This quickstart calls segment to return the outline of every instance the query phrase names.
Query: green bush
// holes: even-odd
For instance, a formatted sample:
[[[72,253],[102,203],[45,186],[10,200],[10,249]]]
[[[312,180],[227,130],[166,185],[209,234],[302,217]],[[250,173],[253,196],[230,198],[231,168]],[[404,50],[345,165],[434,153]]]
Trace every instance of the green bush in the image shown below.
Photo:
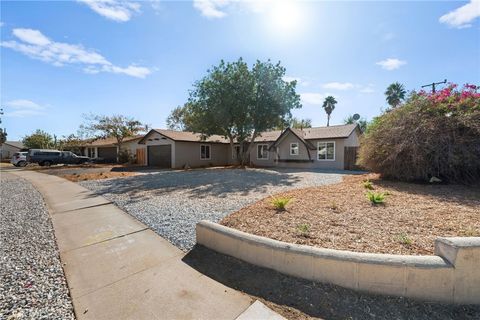
[[[433,176],[445,182],[452,182],[469,184],[480,180],[480,93],[477,93],[477,86],[467,85],[461,90],[456,89],[454,84],[434,94],[428,94],[424,92],[413,92],[404,104],[385,113],[373,120],[368,127],[364,136],[361,140],[358,164],[366,169],[379,173],[384,177],[407,181],[429,181]]]
[[[366,194],[367,198],[371,203],[375,205],[382,204],[385,202],[386,195],[385,193],[381,193],[369,191]]]
[[[402,244],[409,246],[413,244],[413,240],[405,233],[402,233],[398,235],[398,241]]]
[[[286,206],[291,200],[291,198],[285,197],[279,197],[277,198],[273,198],[271,202],[275,209],[279,211],[284,211],[286,210]]]
[[[373,184],[370,180],[366,179],[368,180],[363,181],[363,185],[365,189],[372,190],[374,189]]]

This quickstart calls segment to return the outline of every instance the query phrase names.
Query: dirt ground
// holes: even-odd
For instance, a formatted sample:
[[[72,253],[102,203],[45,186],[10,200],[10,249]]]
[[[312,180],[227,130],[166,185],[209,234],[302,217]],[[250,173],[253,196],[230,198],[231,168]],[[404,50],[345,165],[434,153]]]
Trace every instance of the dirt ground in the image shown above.
[[[124,177],[133,176],[138,174],[134,172],[100,172],[98,173],[87,173],[65,174],[60,174],[59,176],[71,181],[76,182],[80,181],[95,180]]]
[[[458,185],[432,185],[405,183],[383,180],[373,174],[356,176],[347,176],[341,183],[319,187],[296,190],[277,195],[292,198],[285,211],[278,211],[274,209],[271,198],[267,198],[240,210],[223,219],[221,224],[246,232],[287,242],[329,248],[363,252],[419,255],[434,254],[434,241],[437,237],[454,236],[480,236],[480,186],[471,187]],[[367,178],[373,183],[374,191],[387,193],[384,205],[372,205],[366,197],[366,189],[362,183]]]
[[[272,270],[255,266],[225,255],[220,254],[201,246],[197,246],[184,257],[183,261],[207,276],[230,287],[243,292],[264,303],[273,310],[290,320],[317,319],[349,319],[353,320],[362,319],[413,319],[417,320],[458,319],[480,319],[480,306],[465,306],[416,301],[406,298],[375,295],[358,292],[333,285],[314,282],[284,275]]]

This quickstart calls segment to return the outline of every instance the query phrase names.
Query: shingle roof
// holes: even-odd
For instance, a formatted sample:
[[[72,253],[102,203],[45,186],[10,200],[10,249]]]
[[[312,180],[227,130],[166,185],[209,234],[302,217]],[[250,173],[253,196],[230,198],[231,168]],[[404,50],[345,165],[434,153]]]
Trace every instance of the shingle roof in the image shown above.
[[[83,146],[88,147],[110,146],[114,146],[117,142],[116,138],[106,138],[102,139],[98,139],[90,142],[86,142]],[[134,140],[140,140],[145,135],[138,135],[130,137],[124,139],[124,142],[126,142]]]
[[[163,129],[152,129],[162,135],[175,141],[199,142],[222,143],[229,143],[228,139],[218,135],[213,135],[205,138],[199,133],[190,132],[182,131],[178,131]]]
[[[6,141],[3,143],[20,149],[26,148],[25,147],[21,141]]]
[[[326,127],[319,127],[299,129],[295,129],[291,128],[298,136],[306,140],[324,139],[333,138],[346,138],[350,135],[357,125],[355,124],[348,124],[346,125],[337,125]],[[261,134],[255,141],[264,142],[272,142],[277,140],[280,136],[283,131],[269,131]]]

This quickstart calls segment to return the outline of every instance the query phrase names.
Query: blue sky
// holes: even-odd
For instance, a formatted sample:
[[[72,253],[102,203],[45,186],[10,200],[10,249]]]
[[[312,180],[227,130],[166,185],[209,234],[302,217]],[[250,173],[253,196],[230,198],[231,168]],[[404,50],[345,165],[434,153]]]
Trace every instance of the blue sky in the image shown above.
[[[2,125],[7,129],[9,141],[19,139],[39,128],[61,137],[76,132],[82,121],[82,114],[126,114],[157,128],[165,128],[165,119],[173,108],[184,103],[194,82],[206,74],[207,69],[222,59],[232,61],[242,57],[251,64],[257,59],[279,61],[286,67],[288,79],[298,79],[298,91],[302,97],[303,109],[293,111],[295,116],[312,119],[315,126],[326,125],[326,116],[321,106],[325,96],[331,94],[337,98],[338,104],[332,115],[331,123],[338,124],[349,114],[358,113],[369,120],[387,106],[383,93],[387,85],[397,80],[410,89],[418,89],[423,84],[446,79],[451,82],[480,84],[480,1],[430,2],[321,2],[275,1],[237,2],[227,1],[124,1],[110,0],[98,2],[85,1],[1,1],[1,104],[5,112]]]

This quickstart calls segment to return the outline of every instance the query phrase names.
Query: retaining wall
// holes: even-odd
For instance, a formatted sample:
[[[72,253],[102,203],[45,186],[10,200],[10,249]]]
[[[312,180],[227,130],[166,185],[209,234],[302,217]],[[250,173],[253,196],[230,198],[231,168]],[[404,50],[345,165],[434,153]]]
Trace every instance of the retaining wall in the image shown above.
[[[218,252],[229,255],[255,265],[272,269],[290,275],[310,280],[334,284],[348,288],[374,293],[415,298],[424,300],[463,304],[480,304],[480,237],[452,238],[438,238],[435,242],[435,256],[416,256],[362,253],[313,247],[287,243],[246,233],[207,221],[200,221],[196,227],[197,243]]]

